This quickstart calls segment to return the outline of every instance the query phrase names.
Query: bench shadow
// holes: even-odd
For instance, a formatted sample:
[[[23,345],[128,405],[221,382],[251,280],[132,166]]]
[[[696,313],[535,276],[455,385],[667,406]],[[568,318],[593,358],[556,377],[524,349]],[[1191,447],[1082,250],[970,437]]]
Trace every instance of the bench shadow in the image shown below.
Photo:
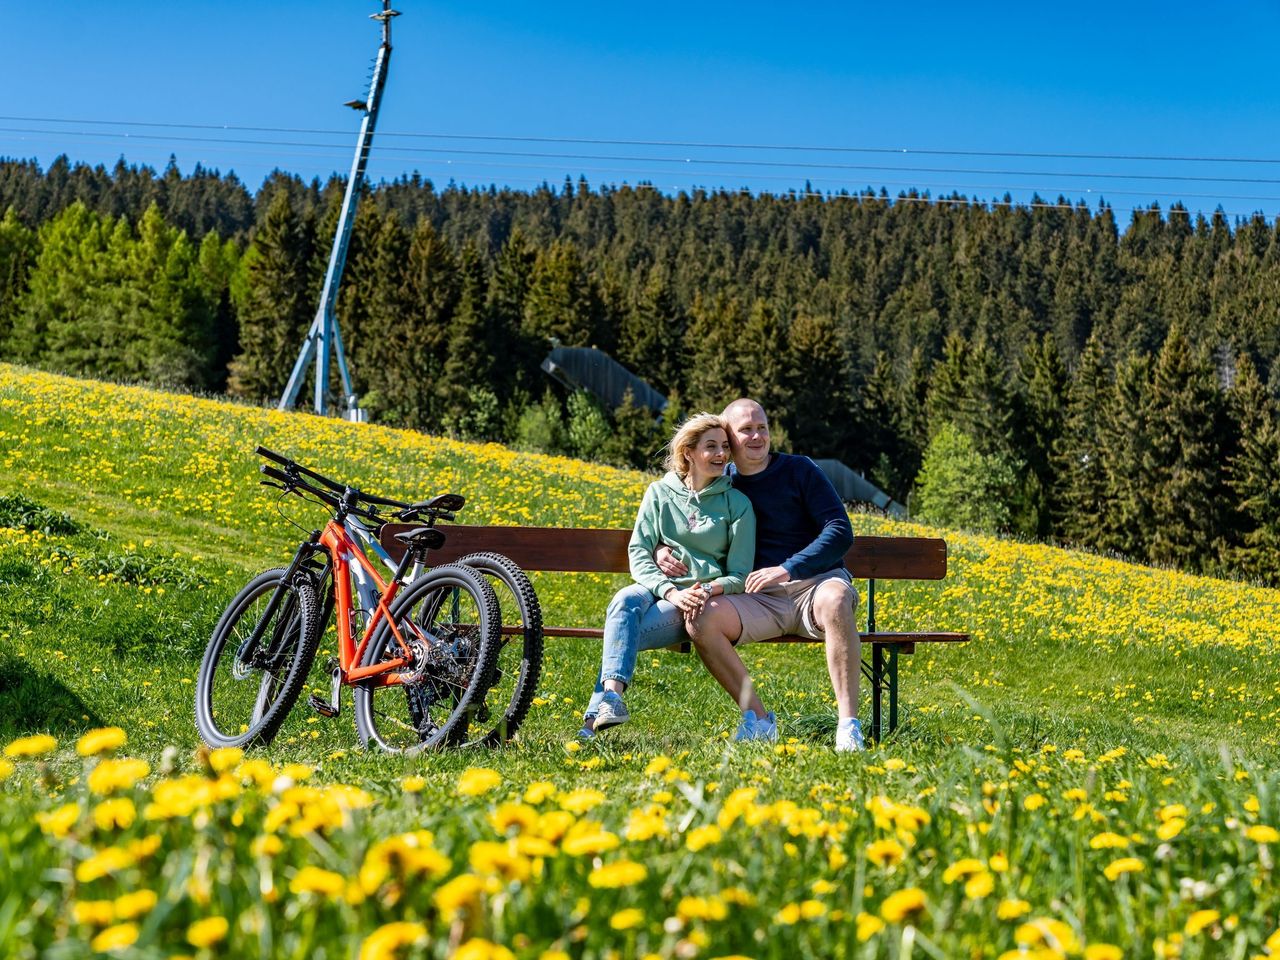
[[[54,734],[78,733],[89,727],[102,726],[101,722],[83,700],[55,677],[12,655],[0,654],[0,742],[36,732],[48,732]]]

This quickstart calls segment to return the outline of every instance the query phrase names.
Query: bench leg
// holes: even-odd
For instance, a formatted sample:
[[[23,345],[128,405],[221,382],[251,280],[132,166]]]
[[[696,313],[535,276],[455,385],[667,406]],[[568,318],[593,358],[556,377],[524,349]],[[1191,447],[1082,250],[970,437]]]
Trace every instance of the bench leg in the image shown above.
[[[898,650],[895,645],[889,652],[888,677],[889,707],[889,718],[888,731],[891,735],[898,727]]]
[[[882,739],[882,690],[884,679],[884,655],[882,646],[877,644],[872,646],[872,674],[871,678],[872,696],[872,722],[871,733],[873,741],[878,742]]]

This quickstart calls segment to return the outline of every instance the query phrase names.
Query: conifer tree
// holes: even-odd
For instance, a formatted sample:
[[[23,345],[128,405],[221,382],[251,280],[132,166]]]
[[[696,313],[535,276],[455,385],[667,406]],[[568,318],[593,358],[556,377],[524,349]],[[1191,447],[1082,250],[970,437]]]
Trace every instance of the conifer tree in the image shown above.
[[[1067,378],[1054,338],[1047,333],[1039,339],[1029,342],[1020,367],[1024,397],[1024,441],[1020,446],[1021,454],[1027,465],[1027,506],[1032,517],[1031,532],[1042,538],[1052,533],[1054,517],[1061,513],[1055,495],[1058,489],[1053,461],[1054,451],[1060,441],[1067,402]]]
[[[745,394],[746,389],[741,357],[735,347],[741,338],[740,331],[744,321],[742,308],[738,300],[719,294],[712,298],[697,297],[691,309],[691,323],[684,345],[684,352],[688,360],[684,384],[687,392],[686,410],[695,412],[700,410],[719,411],[731,400]]]
[[[536,260],[536,251],[520,229],[515,228],[496,257],[487,292],[487,311],[491,325],[491,352],[503,360],[494,370],[495,391],[504,402],[510,402],[517,393],[532,395],[542,376],[539,365],[546,353],[546,340],[525,332],[523,325],[524,309]]]
[[[264,218],[240,264],[241,279],[235,284],[239,295],[236,303],[240,329],[240,351],[231,363],[227,389],[231,394],[260,403],[277,398],[282,392],[317,308],[310,294],[309,276],[314,244],[314,229],[312,219],[297,212],[287,190],[278,190],[274,196]]]
[[[836,457],[856,468],[867,469],[865,443],[858,434],[859,410],[854,397],[835,323],[830,317],[802,313],[792,322],[786,343],[788,353],[784,385],[791,409],[787,420],[793,449],[811,457]]]
[[[1052,450],[1056,476],[1054,502],[1058,504],[1057,529],[1071,541],[1083,547],[1100,548],[1105,540],[1105,518],[1109,509],[1108,485],[1102,446],[1102,413],[1110,388],[1104,367],[1101,338],[1095,335],[1087,341],[1067,390],[1066,406],[1061,436]]]
[[[463,250],[459,263],[461,286],[457,308],[450,328],[443,373],[438,384],[441,400],[443,421],[450,433],[468,439],[493,439],[497,431],[498,398],[493,386],[493,371],[497,356],[488,326],[486,311],[486,279],[483,265],[474,246],[469,243]]]
[[[1150,357],[1131,353],[1117,367],[1114,384],[1105,396],[1099,430],[1099,453],[1105,476],[1101,536],[1095,546],[1134,559],[1146,559],[1153,530],[1153,494],[1157,482],[1152,473],[1152,437],[1149,399],[1151,368]]]
[[[15,208],[10,205],[0,223],[0,356],[14,356],[14,348],[8,342],[19,308],[20,300],[26,289],[28,274],[35,260],[37,249],[35,233],[19,221]]]
[[[1242,355],[1237,364],[1237,376],[1230,396],[1233,413],[1239,428],[1240,443],[1238,452],[1228,464],[1228,486],[1238,500],[1239,508],[1248,522],[1240,544],[1234,549],[1230,558],[1231,566],[1248,577],[1270,585],[1280,585],[1280,426],[1275,403],[1268,394],[1248,356]]]
[[[595,344],[595,331],[593,294],[589,278],[576,248],[572,243],[557,241],[538,255],[524,304],[523,329],[530,335],[542,338],[555,338],[563,346],[591,346]]]
[[[1152,561],[1187,569],[1211,570],[1224,544],[1225,491],[1223,472],[1223,441],[1227,426],[1224,407],[1213,366],[1203,352],[1194,352],[1179,326],[1173,327],[1153,367],[1149,408],[1150,443],[1146,471],[1151,481],[1151,519],[1149,556]]]

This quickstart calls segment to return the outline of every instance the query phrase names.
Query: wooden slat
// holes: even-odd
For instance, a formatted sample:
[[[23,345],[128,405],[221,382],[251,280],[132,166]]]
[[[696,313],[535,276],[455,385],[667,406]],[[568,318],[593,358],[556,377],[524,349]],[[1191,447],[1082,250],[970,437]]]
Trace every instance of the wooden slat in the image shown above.
[[[438,528],[446,534],[446,542],[442,548],[429,552],[428,561],[432,566],[453,561],[473,552],[492,551],[505,555],[521,567],[529,571],[613,573],[628,572],[627,544],[630,538],[630,530],[608,529],[443,525]],[[393,535],[414,526],[406,524],[385,524],[380,534],[381,544],[397,562],[404,549]]]
[[[883,645],[902,645],[920,643],[960,643],[969,642],[969,634],[950,632],[909,633],[897,632],[862,633],[862,642]],[[599,639],[603,637],[603,631],[598,628],[584,628],[544,626],[543,631],[546,636],[573,638],[590,638]],[[807,643],[822,642],[812,638],[796,635],[786,635],[760,641],[766,643]],[[504,628],[504,632],[517,632],[519,628]]]
[[[444,546],[428,555],[432,565],[451,562],[473,552],[493,551],[506,555],[524,569],[538,571],[624,573],[629,570],[627,547],[631,531],[614,529],[447,525],[439,527],[448,537]],[[946,541],[938,538],[857,536],[845,559],[846,565],[855,578],[936,580],[945,578],[947,567]],[[398,560],[404,548],[393,536],[414,525],[386,524],[379,539],[393,559]]]
[[[944,540],[937,538],[857,536],[844,561],[850,572],[856,578],[940,580],[947,575],[947,548]]]

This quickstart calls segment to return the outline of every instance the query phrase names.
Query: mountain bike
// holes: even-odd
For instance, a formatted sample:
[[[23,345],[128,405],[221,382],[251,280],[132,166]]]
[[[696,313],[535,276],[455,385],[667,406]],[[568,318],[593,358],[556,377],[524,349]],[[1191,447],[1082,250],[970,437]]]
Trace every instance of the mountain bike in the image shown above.
[[[425,571],[425,556],[446,538],[435,522],[453,520],[466,501],[456,493],[413,504],[375,496],[328,478],[260,446],[256,452],[279,466],[262,465],[263,483],[331,508],[330,520],[300,544],[289,566],[260,573],[241,590],[223,613],[205,651],[196,688],[196,720],[201,739],[213,747],[263,745],[274,739],[304,687],[329,618],[336,616],[338,656],[329,660],[330,699],[313,694],[308,703],[321,716],[338,716],[342,686],[353,686],[355,723],[361,742],[394,752],[413,752],[487,740],[490,734],[484,696],[494,679],[502,637],[498,598],[485,576],[463,564],[446,564]],[[379,508],[395,509],[394,518],[415,524],[395,535],[404,552],[394,565],[376,537],[387,520]],[[389,580],[383,578],[366,554],[366,547],[393,571]],[[363,628],[358,642],[352,627]]]

